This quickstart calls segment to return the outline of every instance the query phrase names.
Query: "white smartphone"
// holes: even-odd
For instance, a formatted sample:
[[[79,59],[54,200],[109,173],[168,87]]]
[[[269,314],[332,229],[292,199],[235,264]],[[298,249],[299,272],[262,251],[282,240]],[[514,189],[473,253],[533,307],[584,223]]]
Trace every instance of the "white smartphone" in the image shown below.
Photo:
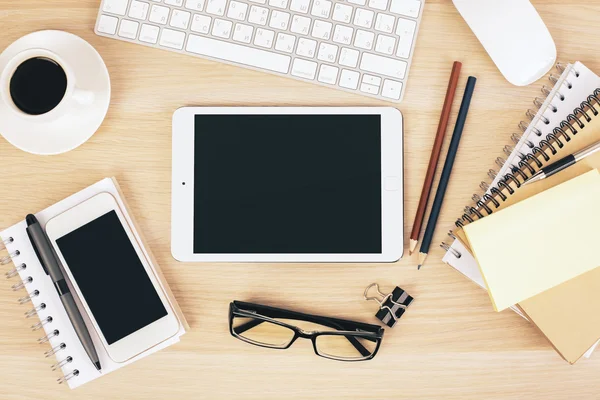
[[[403,255],[403,122],[401,113],[394,108],[374,107],[185,107],[176,111],[173,117],[172,222],[172,255],[180,261],[281,262],[394,262]]]
[[[174,336],[179,331],[179,322],[150,264],[144,255],[115,198],[110,193],[101,193],[48,221],[46,231],[64,267],[66,274],[82,304],[109,357],[116,362],[124,362],[152,347]]]

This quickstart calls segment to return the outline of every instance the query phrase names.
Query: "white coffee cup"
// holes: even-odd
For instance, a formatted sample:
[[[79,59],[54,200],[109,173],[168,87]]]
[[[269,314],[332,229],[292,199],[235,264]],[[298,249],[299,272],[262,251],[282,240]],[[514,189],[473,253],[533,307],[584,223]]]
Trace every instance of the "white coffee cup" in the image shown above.
[[[0,75],[0,98],[11,111],[16,115],[31,122],[40,122],[42,123],[54,121],[69,113],[77,110],[77,108],[92,104],[94,100],[94,92],[82,89],[77,86],[76,78],[72,67],[62,58],[57,54],[49,50],[40,48],[34,48],[20,52],[10,59],[6,64]],[[57,63],[64,70],[67,80],[67,84],[64,96],[58,105],[51,110],[43,114],[35,115],[26,113],[19,108],[14,102],[10,93],[10,85],[11,79],[18,67],[26,61],[33,58],[47,58]]]

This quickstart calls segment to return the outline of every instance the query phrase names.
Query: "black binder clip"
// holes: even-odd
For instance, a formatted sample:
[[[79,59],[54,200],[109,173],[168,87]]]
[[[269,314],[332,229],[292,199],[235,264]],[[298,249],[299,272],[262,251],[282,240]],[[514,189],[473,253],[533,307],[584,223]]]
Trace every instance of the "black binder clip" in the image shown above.
[[[414,299],[405,291],[399,287],[395,287],[392,293],[386,294],[381,292],[377,283],[372,283],[364,290],[364,300],[372,300],[378,303],[380,307],[379,311],[375,315],[378,319],[392,329],[396,323],[401,317]],[[373,286],[377,289],[378,296],[372,297],[368,296],[368,292]]]

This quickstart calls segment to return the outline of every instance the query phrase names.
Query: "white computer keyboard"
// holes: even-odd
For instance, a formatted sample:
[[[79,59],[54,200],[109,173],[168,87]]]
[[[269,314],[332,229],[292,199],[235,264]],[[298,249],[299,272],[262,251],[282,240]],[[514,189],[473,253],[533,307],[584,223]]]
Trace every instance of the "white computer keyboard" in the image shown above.
[[[102,0],[95,30],[99,35],[238,65],[394,102],[402,101],[425,0],[349,0],[345,1],[309,0]]]

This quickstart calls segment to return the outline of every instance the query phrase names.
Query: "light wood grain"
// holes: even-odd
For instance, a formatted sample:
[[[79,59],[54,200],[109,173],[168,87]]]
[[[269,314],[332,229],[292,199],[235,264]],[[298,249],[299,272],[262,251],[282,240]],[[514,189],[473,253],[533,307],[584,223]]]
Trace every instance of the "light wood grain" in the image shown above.
[[[330,399],[450,398],[463,399],[596,399],[600,390],[600,356],[568,366],[535,329],[511,311],[495,314],[484,291],[441,262],[443,251],[437,247],[472,194],[500,152],[544,82],[521,88],[511,86],[502,77],[449,0],[428,0],[404,102],[399,107],[405,118],[405,233],[408,240],[453,60],[464,62],[457,98],[461,97],[468,73],[479,77],[476,91],[427,265],[417,273],[415,260],[407,256],[395,265],[351,265],[180,264],[170,256],[170,231],[171,115],[179,106],[192,105],[387,105],[381,102],[304,83],[94,36],[93,29],[99,0],[0,0],[0,50],[29,31],[63,28],[91,42],[106,61],[112,80],[113,96],[109,113],[100,130],[83,146],[62,156],[42,157],[22,153],[0,138],[1,182],[0,226],[6,227],[22,219],[29,212],[39,210],[109,175],[117,177],[132,209],[192,328],[179,344],[72,392],[58,385],[34,333],[30,331],[8,282],[0,283],[0,399],[26,399],[283,399],[325,398]],[[361,299],[363,288],[374,280],[388,290],[399,284],[417,299],[395,329],[387,329],[380,353],[374,360],[362,363],[340,363],[316,357],[309,344],[301,341],[285,352],[252,347],[231,337],[227,331],[227,304],[234,299],[260,302],[304,311],[374,322],[374,305]],[[582,61],[593,70],[600,71],[596,47],[600,4],[590,1],[533,0],[557,43],[560,61]],[[456,100],[451,121],[455,121],[458,104]]]

